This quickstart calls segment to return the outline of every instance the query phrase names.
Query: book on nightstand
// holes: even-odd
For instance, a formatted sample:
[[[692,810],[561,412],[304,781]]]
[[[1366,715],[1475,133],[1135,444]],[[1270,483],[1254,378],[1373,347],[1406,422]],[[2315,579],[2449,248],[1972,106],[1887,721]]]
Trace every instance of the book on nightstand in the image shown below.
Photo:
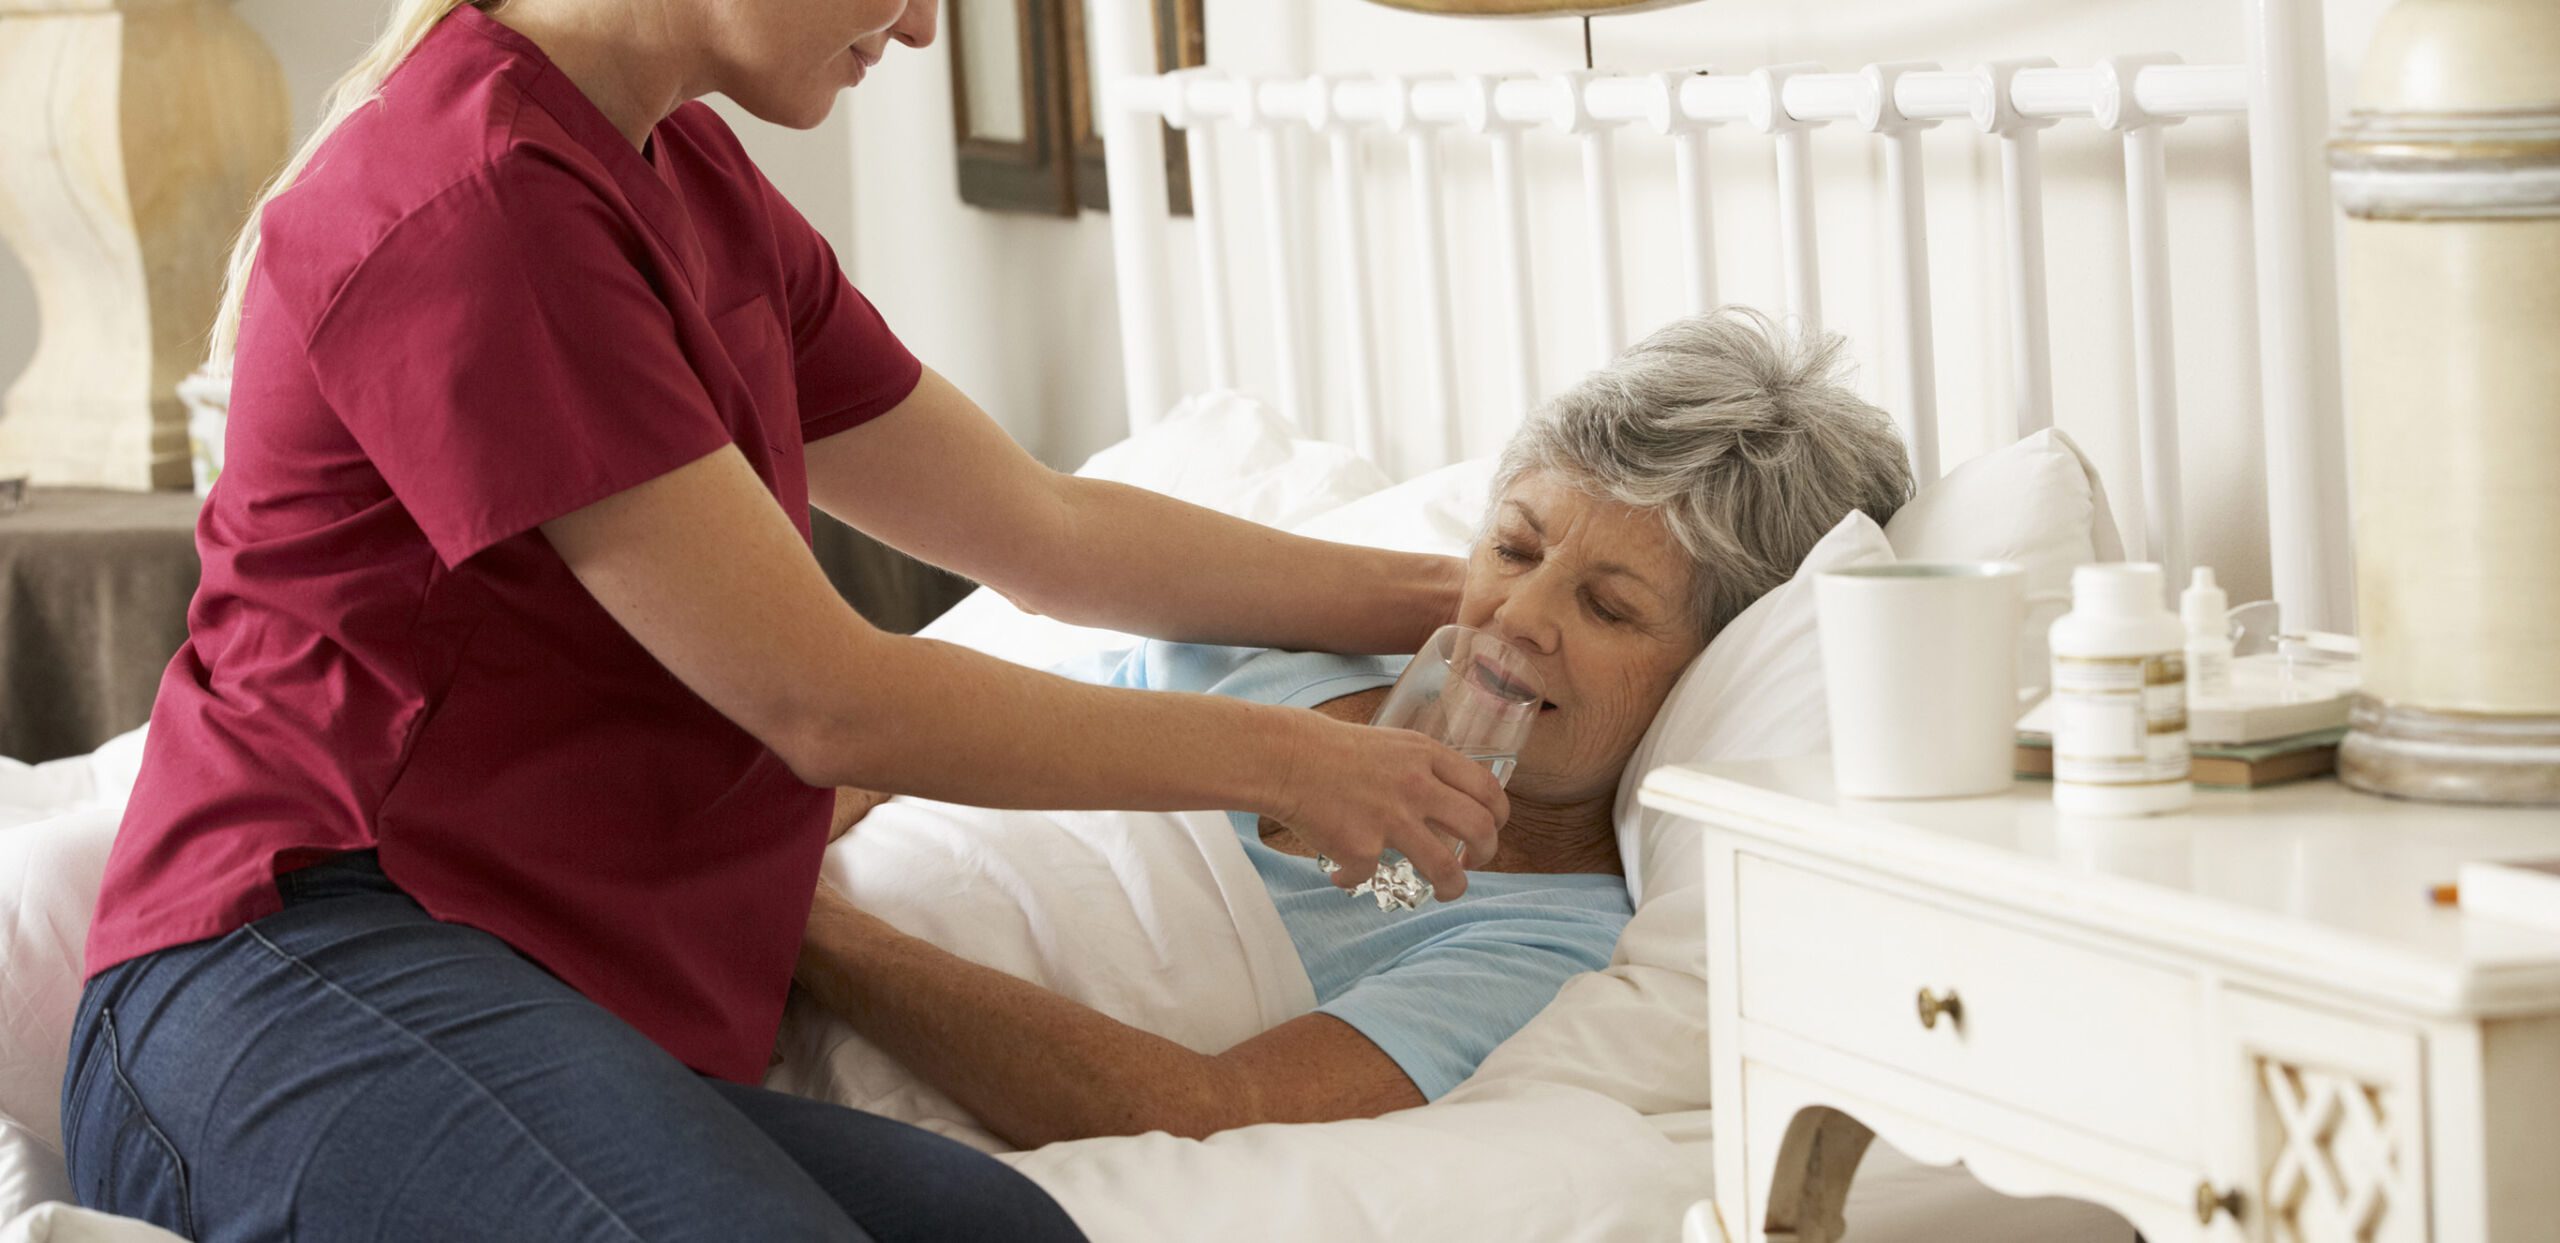
[[[2459,867],[2457,883],[2459,908],[2467,916],[2475,916],[2533,927],[2539,930],[2560,933],[2560,859],[2466,862]]]
[[[2337,747],[2346,732],[2342,729],[2324,729],[2263,742],[2244,744],[2195,744],[2192,748],[2192,778],[2198,785],[2238,788],[2256,788],[2322,776],[2334,771]],[[2017,739],[2015,770],[2019,776],[2050,778],[2053,769],[2050,736],[2022,730]]]
[[[2255,788],[2326,775],[2334,771],[2338,744],[2345,735],[2353,681],[2339,676],[2291,672],[2273,655],[2254,655],[2234,661],[2230,691],[2216,696],[2191,698],[2186,707],[2193,780],[2201,786]],[[2047,698],[2019,720],[2015,771],[2021,776],[2051,777],[2050,723],[2052,701]]]

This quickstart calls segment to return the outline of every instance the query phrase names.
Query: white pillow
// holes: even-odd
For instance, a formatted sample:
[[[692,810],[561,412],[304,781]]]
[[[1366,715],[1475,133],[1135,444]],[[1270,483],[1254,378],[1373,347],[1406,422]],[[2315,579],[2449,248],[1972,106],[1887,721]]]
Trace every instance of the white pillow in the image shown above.
[[[1488,492],[1497,461],[1489,457],[1455,463],[1354,501],[1295,527],[1295,533],[1317,539],[1426,554],[1463,555],[1473,544],[1489,502]]]
[[[182,1238],[142,1221],[85,1210],[66,1203],[48,1203],[13,1219],[0,1218],[0,1243],[186,1243]]]
[[[14,1124],[58,1161],[62,1144],[59,1103],[71,1031],[83,982],[83,948],[122,811],[120,804],[85,808],[0,832],[0,877],[17,878],[0,887],[0,978],[6,981],[0,1009],[0,1124]]]
[[[27,1131],[12,1122],[0,1121],[0,1222],[8,1222],[40,1204],[74,1198],[63,1154],[36,1141]]]
[[[1300,437],[1286,419],[1257,400],[1221,390],[1186,398],[1157,424],[1091,456],[1074,474],[1142,487],[1234,516],[1284,529],[1384,488],[1389,481],[1376,466],[1347,447]],[[981,588],[963,599],[919,632],[924,637],[950,642],[1035,667],[1047,667],[1084,653],[1132,645],[1138,640],[1121,632],[1076,626],[1024,611],[991,589]]]
[[[1388,486],[1389,480],[1378,467],[1349,447],[1303,437],[1285,417],[1251,397],[1230,391],[1217,391],[1185,398],[1158,423],[1091,456],[1074,474],[1138,486],[1265,525],[1286,528]]]
[[[94,752],[33,764],[0,757],[0,830],[86,807],[124,804],[139,772],[147,726],[139,726],[100,745]]]
[[[2029,570],[2031,588],[2067,588],[2072,567],[2090,560],[2120,560],[2124,551],[2096,468],[2065,432],[2050,428],[1971,459],[1921,491],[1897,511],[1884,529],[1901,560],[1993,559],[2017,561]]]

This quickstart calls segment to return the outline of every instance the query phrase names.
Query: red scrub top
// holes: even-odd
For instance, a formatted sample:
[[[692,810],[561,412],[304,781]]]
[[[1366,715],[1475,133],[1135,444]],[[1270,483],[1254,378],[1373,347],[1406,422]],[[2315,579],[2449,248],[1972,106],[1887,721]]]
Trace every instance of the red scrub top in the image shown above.
[[[203,572],[183,646],[158,689],[140,777],[116,841],[86,953],[91,973],[140,954],[229,932],[280,908],[273,876],[335,853],[377,847],[386,873],[437,918],[491,931],[703,1073],[752,1082],[766,1069],[823,850],[831,794],[801,783],[772,752],[680,684],[591,599],[536,527],[734,443],[807,539],[803,445],[877,417],[911,392],[922,370],[710,109],[683,106],[637,151],[534,44],[467,6],[445,20],[265,213],[235,369],[225,469],[197,525]]]

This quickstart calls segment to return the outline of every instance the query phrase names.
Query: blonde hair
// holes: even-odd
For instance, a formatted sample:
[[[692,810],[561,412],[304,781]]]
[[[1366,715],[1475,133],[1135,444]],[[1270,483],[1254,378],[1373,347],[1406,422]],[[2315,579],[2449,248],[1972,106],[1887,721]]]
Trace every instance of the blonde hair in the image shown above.
[[[227,374],[237,345],[245,290],[258,252],[261,218],[267,205],[296,183],[316,152],[344,121],[377,98],[381,86],[440,22],[468,2],[487,10],[503,0],[400,0],[386,28],[361,59],[336,82],[327,95],[322,115],[310,136],[257,197],[234,244],[226,268],[221,300],[210,338],[208,367]]]

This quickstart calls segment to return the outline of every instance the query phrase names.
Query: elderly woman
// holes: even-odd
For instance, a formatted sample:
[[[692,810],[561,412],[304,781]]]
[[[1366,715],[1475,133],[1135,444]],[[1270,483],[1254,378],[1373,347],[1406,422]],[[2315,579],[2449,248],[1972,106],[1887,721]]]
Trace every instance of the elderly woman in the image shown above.
[[[1247,1124],[1370,1117],[1437,1099],[1547,1003],[1570,975],[1604,966],[1631,909],[1610,821],[1613,795],[1632,752],[1681,671],[1741,610],[1789,576],[1812,545],[1851,509],[1885,521],[1911,490],[1902,447],[1888,419],[1835,380],[1839,340],[1788,341],[1758,312],[1730,309],[1665,327],[1540,410],[1503,453],[1482,534],[1467,559],[1459,623],[1500,636],[1526,654],[1549,694],[1508,786],[1513,808],[1495,857],[1474,862],[1463,897],[1396,914],[1345,896],[1326,881],[1307,842],[1269,818],[1230,813],[1312,980],[1317,1008],[1219,1054],[1203,1055],[906,935],[821,887],[798,977],[817,1000],[1016,1145],[1157,1130],[1196,1137]],[[1117,663],[1115,685],[1211,692],[1367,722],[1402,660],[1149,642]]]

